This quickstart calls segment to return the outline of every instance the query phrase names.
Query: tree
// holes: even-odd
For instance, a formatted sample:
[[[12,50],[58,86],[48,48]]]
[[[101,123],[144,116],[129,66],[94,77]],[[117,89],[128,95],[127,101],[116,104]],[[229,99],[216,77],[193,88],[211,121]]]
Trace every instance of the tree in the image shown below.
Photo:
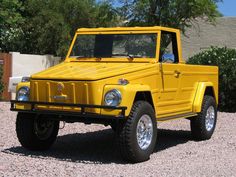
[[[13,51],[15,46],[15,41],[14,39],[18,38],[21,33],[20,25],[23,23],[23,18],[21,15],[21,11],[23,10],[22,3],[17,0],[1,0],[0,3],[0,51]]]
[[[125,25],[132,26],[156,26],[154,25],[172,27],[181,29],[184,33],[186,28],[191,26],[194,21],[199,18],[212,22],[214,22],[214,19],[221,14],[217,10],[217,2],[222,0],[189,0],[185,1],[181,0],[119,0],[120,6],[119,11],[123,18],[128,23]]]
[[[17,51],[22,53],[43,54],[52,54],[54,55],[65,56],[67,50],[76,29],[80,27],[104,27],[120,25],[137,26],[151,26],[158,25],[179,28],[184,32],[186,28],[191,26],[194,21],[198,18],[202,18],[209,21],[213,22],[215,17],[219,16],[216,3],[222,0],[190,0],[186,1],[180,0],[117,0],[119,4],[113,2],[116,0],[72,0],[68,1],[60,0],[55,1],[51,0],[1,0],[0,7],[0,51]],[[121,21],[126,22],[124,25]]]
[[[82,27],[86,27],[111,26],[116,25],[118,20],[116,12],[113,8],[111,3],[107,2],[98,2],[95,0],[72,0],[68,1],[60,0],[55,1],[53,0],[44,0],[46,1],[38,0],[22,0],[22,5],[24,9],[20,11],[20,14],[24,20],[19,30],[21,32],[16,36],[14,38],[14,47],[11,47],[7,42],[5,51],[18,51],[22,53],[43,54],[51,54],[61,56],[65,56],[73,36],[77,28]]]

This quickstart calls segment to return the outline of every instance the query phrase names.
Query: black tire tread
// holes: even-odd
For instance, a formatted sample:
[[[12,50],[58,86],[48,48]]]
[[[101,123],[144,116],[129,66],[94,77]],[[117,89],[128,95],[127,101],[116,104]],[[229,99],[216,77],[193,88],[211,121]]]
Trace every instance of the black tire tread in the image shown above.
[[[202,106],[201,110],[202,110],[198,115],[198,116],[191,119],[191,124],[190,122],[191,128],[191,132],[193,139],[199,141],[203,140],[207,140],[210,139],[214,131],[215,127],[209,132],[206,130],[205,125],[205,114],[208,107],[208,105],[212,105],[215,109],[216,111],[216,103],[214,97],[213,97],[209,95],[205,95],[203,99]],[[215,124],[216,126],[217,117],[217,113],[214,115],[216,116],[215,120]]]
[[[136,163],[137,162],[141,162],[149,159],[149,155],[145,157],[141,156],[138,156],[135,152],[133,146],[134,146],[134,142],[131,137],[133,132],[132,131],[134,128],[134,124],[137,113],[137,110],[141,109],[143,107],[150,107],[154,116],[154,112],[151,105],[148,103],[144,101],[138,101],[134,103],[129,116],[127,120],[123,125],[123,127],[120,132],[119,135],[118,141],[120,152],[123,158],[124,159],[130,162],[132,162]],[[154,134],[153,136],[156,138],[156,137]],[[156,126],[156,124],[152,125],[155,126]],[[155,130],[154,133],[156,132]]]
[[[42,140],[38,139],[34,132],[34,124],[35,116],[34,114],[24,113],[18,113],[16,121],[16,131],[18,139],[22,146],[30,150],[45,150],[49,149],[54,142],[57,136],[59,128],[59,121],[55,121],[54,128],[52,135],[46,140]]]

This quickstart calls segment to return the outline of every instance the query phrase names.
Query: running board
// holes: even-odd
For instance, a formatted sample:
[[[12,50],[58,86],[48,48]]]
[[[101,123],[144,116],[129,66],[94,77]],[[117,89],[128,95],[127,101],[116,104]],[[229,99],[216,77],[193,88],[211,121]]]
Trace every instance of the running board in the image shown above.
[[[157,118],[157,121],[166,121],[174,119],[187,118],[197,116],[197,114],[195,113],[184,113],[186,114],[182,114],[171,116],[161,118]]]

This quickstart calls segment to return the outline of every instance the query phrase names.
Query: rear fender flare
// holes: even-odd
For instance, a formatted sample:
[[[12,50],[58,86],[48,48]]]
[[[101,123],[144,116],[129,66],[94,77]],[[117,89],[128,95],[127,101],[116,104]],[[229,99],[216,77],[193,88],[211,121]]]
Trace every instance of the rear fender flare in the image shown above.
[[[216,94],[214,88],[214,86],[212,82],[200,82],[199,84],[198,82],[197,90],[194,98],[193,105],[193,112],[201,112],[201,108],[202,104],[206,89],[208,88],[206,87],[211,87],[214,93],[214,99]],[[217,103],[217,100],[216,101]]]

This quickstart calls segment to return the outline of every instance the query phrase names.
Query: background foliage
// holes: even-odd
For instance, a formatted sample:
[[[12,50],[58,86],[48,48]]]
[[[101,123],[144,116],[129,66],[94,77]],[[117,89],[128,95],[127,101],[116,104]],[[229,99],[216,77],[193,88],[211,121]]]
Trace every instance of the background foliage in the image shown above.
[[[201,18],[207,21],[214,22],[216,16],[217,17],[221,15],[217,10],[217,2],[221,2],[221,0],[189,0],[185,1],[181,0],[118,0],[121,4],[119,11],[121,12],[122,16],[127,22],[127,26],[164,26],[178,28],[185,32],[185,28],[192,26],[197,19]]]
[[[219,109],[220,111],[231,112],[236,112],[236,68],[236,49],[230,49],[225,47],[221,48],[217,47],[211,47],[210,49],[199,53],[190,58],[189,57],[188,63],[191,64],[195,64],[212,65],[219,66]]]
[[[24,20],[21,14],[22,11],[24,10],[22,4],[19,0],[0,0],[0,51],[14,51],[15,48],[17,52],[18,50],[14,47],[18,42],[18,38],[21,33],[21,29],[20,27],[22,23],[23,25]]]
[[[68,1],[60,0],[18,0],[14,0],[15,6],[12,5],[12,0],[1,0],[2,1],[6,2],[4,5],[0,3],[1,7],[8,15],[0,14],[2,20],[1,24],[9,24],[5,26],[7,27],[1,26],[1,30],[4,37],[0,39],[1,45],[0,44],[1,51],[17,51],[22,53],[37,54],[51,54],[59,56],[65,56],[70,43],[77,28],[82,27],[87,27],[112,26],[117,25],[118,18],[112,6],[109,2],[98,2],[95,0],[72,0]],[[9,14],[13,14],[14,20],[10,16],[8,17]]]
[[[191,26],[197,18],[203,18],[209,21],[214,22],[215,17],[219,16],[216,3],[222,0],[190,0],[186,1],[180,0],[70,0],[68,1],[60,0],[0,0],[0,51],[6,52],[13,51],[32,54],[51,54],[64,57],[77,27],[92,27],[125,26],[149,26],[158,25],[179,28],[184,32],[186,28]]]

